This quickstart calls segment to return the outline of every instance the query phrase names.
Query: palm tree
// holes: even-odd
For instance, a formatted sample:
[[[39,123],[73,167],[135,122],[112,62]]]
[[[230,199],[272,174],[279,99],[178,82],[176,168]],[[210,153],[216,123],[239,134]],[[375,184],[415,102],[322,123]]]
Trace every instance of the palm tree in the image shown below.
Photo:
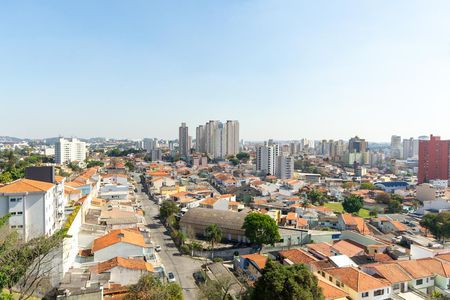
[[[218,224],[210,224],[205,230],[205,236],[207,240],[211,243],[212,253],[212,260],[214,257],[214,245],[216,242],[220,242],[222,238],[222,230],[216,225]]]

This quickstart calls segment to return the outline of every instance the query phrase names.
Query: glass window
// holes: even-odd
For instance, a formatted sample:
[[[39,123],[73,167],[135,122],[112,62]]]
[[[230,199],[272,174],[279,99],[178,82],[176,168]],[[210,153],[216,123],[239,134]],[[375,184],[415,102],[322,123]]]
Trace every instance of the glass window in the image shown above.
[[[16,202],[16,198],[12,198],[11,197],[10,202]]]
[[[384,289],[379,289],[381,290],[377,290],[374,292],[374,296],[379,296],[384,294]]]
[[[367,292],[363,292],[362,295],[363,299],[364,298],[369,296],[369,293]]]
[[[416,280],[416,285],[422,285],[423,283],[423,279],[418,279],[420,280]]]

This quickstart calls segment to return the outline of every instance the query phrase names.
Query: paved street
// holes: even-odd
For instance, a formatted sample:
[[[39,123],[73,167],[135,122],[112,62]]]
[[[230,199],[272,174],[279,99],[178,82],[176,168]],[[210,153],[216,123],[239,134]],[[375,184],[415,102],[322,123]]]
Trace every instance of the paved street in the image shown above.
[[[161,261],[165,268],[166,272],[173,272],[178,282],[183,289],[185,299],[189,300],[197,299],[197,293],[198,289],[193,278],[193,273],[198,271],[203,262],[191,258],[187,256],[183,256],[182,257],[165,228],[157,217],[159,213],[159,206],[150,200],[146,194],[141,192],[142,187],[139,183],[139,177],[134,176],[137,183],[138,192],[136,195],[141,202],[142,206],[145,211],[145,217],[151,231],[151,238],[155,245],[159,244],[162,248],[162,251],[158,253]]]

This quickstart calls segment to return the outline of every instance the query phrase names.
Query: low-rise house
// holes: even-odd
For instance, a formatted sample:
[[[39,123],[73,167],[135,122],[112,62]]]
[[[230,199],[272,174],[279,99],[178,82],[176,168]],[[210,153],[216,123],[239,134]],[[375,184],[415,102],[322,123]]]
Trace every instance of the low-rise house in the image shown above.
[[[391,290],[389,282],[380,280],[353,267],[344,267],[338,268],[322,269],[317,272],[317,276],[327,282],[334,284],[349,294],[349,297],[354,300],[375,300],[390,299],[392,290]]]
[[[348,213],[338,214],[338,229],[343,230],[352,230],[364,235],[369,235],[372,233],[368,226],[366,224],[364,219],[360,217],[354,216]]]
[[[242,271],[248,276],[251,281],[256,281],[261,275],[261,273],[265,266],[268,258],[260,254],[255,253],[255,254],[242,255],[237,258],[237,264],[235,260],[235,267],[237,267],[237,271]]]
[[[200,202],[200,207],[203,208],[213,209],[220,210],[228,210],[229,208],[229,204],[228,206],[229,200],[228,198],[212,197],[210,197]]]
[[[347,300],[349,295],[349,294],[345,292],[345,291],[330,283],[323,280],[324,279],[319,279],[318,282],[318,286],[321,288],[323,296],[324,296],[325,300]]]
[[[107,184],[111,184],[128,185],[127,175],[125,174],[121,174],[117,173],[119,174],[104,174],[101,179],[102,183]]]
[[[334,255],[345,255],[349,257],[357,256],[362,255],[365,253],[365,249],[361,247],[349,242],[345,240],[340,240],[332,245],[331,248],[331,254]]]
[[[141,276],[148,274],[156,274],[155,268],[149,263],[142,259],[129,259],[121,257],[115,257],[111,259],[100,263],[99,263],[91,269],[91,272],[98,275],[108,273],[109,275],[109,282],[118,284],[123,285],[129,285],[137,283]]]
[[[306,244],[306,248],[311,254],[320,259],[326,259],[329,257],[333,256],[332,249],[332,245],[328,243],[324,242],[320,243]]]
[[[153,258],[154,253],[152,245],[146,243],[143,235],[138,230],[130,229],[118,229],[112,231],[105,235],[93,241],[92,252],[94,255],[94,261],[99,262],[109,260],[118,256],[127,258],[132,257],[145,257],[150,259]]]
[[[305,264],[308,268],[310,263],[319,260],[314,257],[306,252],[300,249],[292,249],[288,250],[283,250],[279,252],[280,258],[283,264],[291,265],[294,264]]]

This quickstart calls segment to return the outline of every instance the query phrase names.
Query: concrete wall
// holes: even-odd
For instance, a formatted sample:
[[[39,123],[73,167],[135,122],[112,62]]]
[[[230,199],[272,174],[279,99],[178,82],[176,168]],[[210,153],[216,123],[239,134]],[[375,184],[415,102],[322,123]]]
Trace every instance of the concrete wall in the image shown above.
[[[110,275],[111,273],[110,281],[115,283],[119,283],[122,285],[129,285],[137,283],[139,279],[142,275],[146,274],[149,272],[142,270],[137,270],[129,269],[121,267],[116,267],[112,269]]]
[[[126,258],[134,256],[143,256],[144,254],[143,248],[138,246],[126,243],[121,242],[116,244],[115,244],[97,251],[94,254],[94,262],[100,262],[105,261],[111,259],[115,257],[122,257]]]

